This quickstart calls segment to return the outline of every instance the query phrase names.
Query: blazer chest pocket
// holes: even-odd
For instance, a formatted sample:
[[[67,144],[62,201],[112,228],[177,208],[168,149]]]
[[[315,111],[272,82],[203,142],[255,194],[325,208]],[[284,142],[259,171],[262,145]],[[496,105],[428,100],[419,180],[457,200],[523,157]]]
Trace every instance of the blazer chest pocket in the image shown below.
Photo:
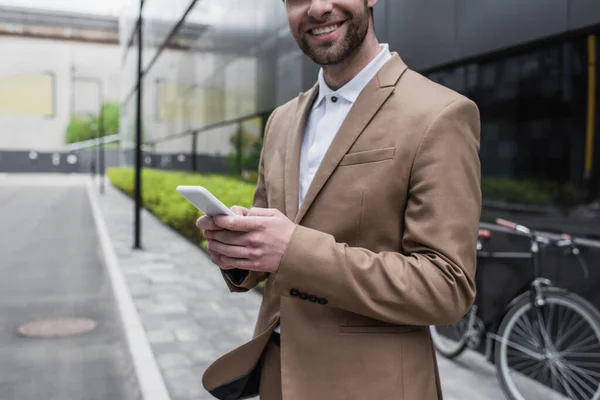
[[[395,152],[395,147],[387,147],[389,148],[384,148],[350,153],[345,155],[340,162],[338,166],[345,166],[378,162],[393,159]]]

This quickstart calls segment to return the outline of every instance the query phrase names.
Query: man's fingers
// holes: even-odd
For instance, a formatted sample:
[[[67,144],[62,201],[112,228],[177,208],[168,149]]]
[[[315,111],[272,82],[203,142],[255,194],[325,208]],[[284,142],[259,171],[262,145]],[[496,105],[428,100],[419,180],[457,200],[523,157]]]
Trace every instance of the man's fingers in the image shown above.
[[[199,229],[206,230],[222,230],[223,228],[219,226],[217,226],[212,218],[205,215],[201,217],[197,220],[196,224]]]
[[[233,258],[248,258],[248,252],[247,248],[240,246],[236,246],[224,244],[220,242],[213,240],[209,240],[208,245],[208,250]]]
[[[250,209],[247,215],[250,216],[276,216],[279,211],[276,209],[255,207]]]
[[[244,216],[248,215],[249,210],[247,208],[240,206],[232,206],[231,209],[236,215]]]
[[[222,261],[236,269],[250,270],[254,270],[258,271],[258,265],[255,261],[251,261],[246,259],[240,259],[232,258],[225,256],[221,256]]]
[[[209,250],[209,255],[212,262],[220,268],[226,270],[234,269],[234,267],[230,265],[228,265],[221,259],[222,255],[216,252]]]
[[[265,224],[264,217],[250,216],[216,216],[212,219],[216,225],[224,229],[231,230],[229,231],[246,232],[260,230],[264,229]]]
[[[205,237],[210,240],[214,240],[224,244],[239,246],[248,246],[251,242],[248,236],[253,234],[251,233],[246,233],[234,232],[227,230],[222,230],[218,231],[209,231],[205,232]]]

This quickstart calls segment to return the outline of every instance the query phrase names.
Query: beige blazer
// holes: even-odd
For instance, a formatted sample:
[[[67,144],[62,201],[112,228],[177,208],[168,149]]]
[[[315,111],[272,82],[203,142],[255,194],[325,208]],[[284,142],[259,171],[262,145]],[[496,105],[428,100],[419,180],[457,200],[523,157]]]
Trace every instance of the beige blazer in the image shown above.
[[[204,372],[203,386],[219,398],[237,398],[256,393],[259,357],[278,321],[281,325],[282,390],[284,400],[386,400],[435,400],[442,398],[436,361],[428,325],[453,323],[464,315],[473,302],[476,291],[474,283],[477,234],[481,207],[479,146],[480,122],[478,107],[467,98],[409,69],[396,53],[361,92],[330,147],[299,210],[298,205],[300,147],[306,119],[318,91],[318,85],[275,110],[267,123],[254,205],[278,209],[298,224],[277,274],[252,273],[238,286],[225,277],[232,292],[245,292],[268,277],[253,340],[218,359]]]

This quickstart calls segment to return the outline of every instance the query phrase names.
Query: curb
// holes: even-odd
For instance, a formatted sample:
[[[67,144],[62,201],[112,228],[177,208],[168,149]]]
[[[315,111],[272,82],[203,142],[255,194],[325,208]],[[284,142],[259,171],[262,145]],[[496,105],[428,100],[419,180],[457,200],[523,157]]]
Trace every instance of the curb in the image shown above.
[[[89,180],[86,187],[97,231],[103,258],[108,272],[117,306],[125,334],[128,347],[136,374],[141,394],[141,400],[171,400],[170,396],[166,387],[139,316],[119,265],[118,259],[113,247],[99,204],[97,196]]]

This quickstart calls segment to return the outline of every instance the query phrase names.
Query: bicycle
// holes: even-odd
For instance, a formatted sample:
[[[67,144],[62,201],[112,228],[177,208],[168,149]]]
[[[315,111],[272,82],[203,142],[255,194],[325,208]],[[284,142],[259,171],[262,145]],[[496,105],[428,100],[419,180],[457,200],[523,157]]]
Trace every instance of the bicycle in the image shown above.
[[[555,285],[541,274],[540,255],[542,249],[552,245],[565,250],[565,255],[572,255],[577,258],[586,278],[589,277],[589,269],[572,237],[563,233],[558,240],[539,235],[522,225],[499,218],[496,224],[529,236],[531,249],[525,253],[484,251],[484,244],[492,235],[490,230],[480,229],[477,245],[478,258],[531,258],[534,276],[525,289],[509,303],[497,322],[488,328],[478,314],[478,307],[475,303],[462,319],[451,325],[430,327],[435,348],[439,353],[450,359],[457,357],[467,349],[478,349],[485,339],[485,358],[495,364],[497,377],[503,392],[509,400],[557,399],[590,400],[600,400],[600,312],[588,301],[576,294]],[[476,273],[476,286],[480,286],[480,276]]]

